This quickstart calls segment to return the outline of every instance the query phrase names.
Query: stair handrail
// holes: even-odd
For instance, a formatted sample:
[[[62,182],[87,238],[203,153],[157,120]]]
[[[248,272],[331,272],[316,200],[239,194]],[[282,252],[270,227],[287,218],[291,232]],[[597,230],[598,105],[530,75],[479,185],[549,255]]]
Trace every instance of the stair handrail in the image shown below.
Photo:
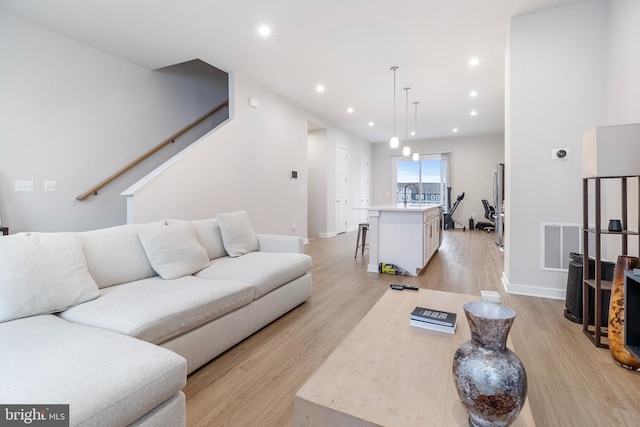
[[[82,201],[86,200],[92,195],[97,195],[98,191],[152,155],[164,147],[173,142],[177,138],[181,136],[208,118],[222,109],[228,106],[228,101],[225,101],[209,112],[174,134],[150,150],[140,156],[113,174],[82,194],[76,197],[77,200]]]

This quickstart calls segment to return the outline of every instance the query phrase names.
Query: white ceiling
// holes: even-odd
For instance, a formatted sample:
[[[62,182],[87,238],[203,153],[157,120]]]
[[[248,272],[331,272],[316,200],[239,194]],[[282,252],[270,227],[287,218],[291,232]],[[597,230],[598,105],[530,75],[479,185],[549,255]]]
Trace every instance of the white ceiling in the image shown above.
[[[504,60],[509,18],[521,14],[578,3],[584,0],[164,0],[0,0],[0,10],[144,67],[155,69],[198,58],[226,71],[236,71],[266,86],[327,119],[371,142],[386,142],[393,133],[393,74],[389,68],[397,64],[396,121],[397,135],[404,140],[406,133],[405,92],[401,89],[409,85],[409,126],[411,131],[415,120],[412,102],[418,101],[418,138],[453,136],[452,128],[457,127],[460,135],[504,133]],[[272,34],[266,40],[257,36],[257,27],[264,24],[272,27]],[[475,55],[481,63],[473,70],[466,62]],[[326,86],[325,92],[319,95],[314,88],[320,83]],[[469,97],[470,90],[478,90],[475,100]],[[354,113],[348,115],[346,107],[354,107]],[[470,117],[470,110],[477,110],[477,117]]]

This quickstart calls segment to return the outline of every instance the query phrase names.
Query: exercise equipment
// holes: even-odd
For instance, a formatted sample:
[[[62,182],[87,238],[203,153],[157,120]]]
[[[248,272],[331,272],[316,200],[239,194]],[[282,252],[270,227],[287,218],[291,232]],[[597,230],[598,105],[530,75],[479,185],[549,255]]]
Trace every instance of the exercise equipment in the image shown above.
[[[465,194],[463,191],[462,194],[458,196],[456,200],[451,208],[448,212],[444,214],[444,230],[451,229],[455,229],[455,223],[459,224],[463,229],[463,231],[466,231],[466,226],[459,222],[454,220],[452,216],[459,204],[464,198]],[[450,186],[447,190],[450,191]]]

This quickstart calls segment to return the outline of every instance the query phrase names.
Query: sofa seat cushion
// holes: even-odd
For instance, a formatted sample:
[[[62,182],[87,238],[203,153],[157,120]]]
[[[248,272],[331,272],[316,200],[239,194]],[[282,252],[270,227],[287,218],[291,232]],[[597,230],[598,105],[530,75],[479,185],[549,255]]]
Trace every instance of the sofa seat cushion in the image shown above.
[[[307,273],[312,268],[312,261],[310,256],[304,254],[296,253],[252,252],[235,258],[225,257],[213,260],[210,266],[197,273],[197,277],[209,279],[218,279],[237,280],[252,283],[255,289],[254,299],[259,298],[280,286]]]
[[[155,344],[159,344],[193,329],[249,303],[253,300],[253,288],[247,283],[226,280],[214,281],[203,280],[193,276],[186,276],[172,280],[164,280],[156,276],[151,278],[107,288],[101,290],[101,296],[87,304],[77,305],[59,314],[64,319],[84,325],[97,327],[123,333]]]
[[[0,346],[0,399],[3,404],[69,404],[71,426],[82,426],[128,425],[179,392],[186,384],[186,362],[184,358],[166,349],[117,333],[70,323],[54,315],[41,315],[16,320],[0,324],[0,336],[7,345]]]

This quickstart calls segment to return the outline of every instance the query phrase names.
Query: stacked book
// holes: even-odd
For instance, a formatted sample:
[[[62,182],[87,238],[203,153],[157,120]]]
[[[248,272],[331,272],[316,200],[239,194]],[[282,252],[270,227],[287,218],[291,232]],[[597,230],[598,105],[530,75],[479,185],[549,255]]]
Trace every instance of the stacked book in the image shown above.
[[[456,313],[442,311],[421,307],[416,307],[411,314],[410,321],[410,326],[433,330],[450,334],[455,334],[457,323],[457,317]]]
[[[481,290],[481,294],[482,300],[483,301],[499,304],[501,303],[501,301],[500,294],[496,291],[485,290]]]

